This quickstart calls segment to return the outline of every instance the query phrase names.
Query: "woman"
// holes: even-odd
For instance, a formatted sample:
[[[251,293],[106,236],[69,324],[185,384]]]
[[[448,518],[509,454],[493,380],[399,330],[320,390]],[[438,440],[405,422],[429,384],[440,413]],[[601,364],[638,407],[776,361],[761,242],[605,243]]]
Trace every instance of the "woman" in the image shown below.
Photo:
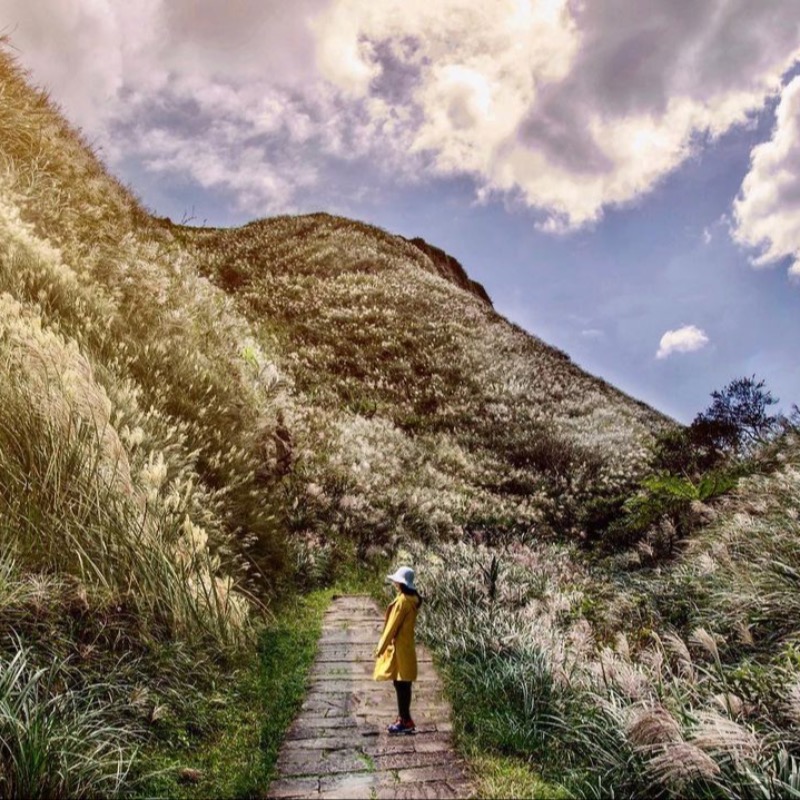
[[[395,585],[397,596],[387,609],[383,631],[378,646],[374,652],[376,663],[373,676],[375,680],[392,680],[397,694],[398,720],[387,729],[390,734],[413,734],[416,728],[410,713],[412,682],[417,679],[417,663],[414,636],[415,621],[422,600],[414,585],[414,570],[408,567],[400,567],[394,574],[386,577]]]

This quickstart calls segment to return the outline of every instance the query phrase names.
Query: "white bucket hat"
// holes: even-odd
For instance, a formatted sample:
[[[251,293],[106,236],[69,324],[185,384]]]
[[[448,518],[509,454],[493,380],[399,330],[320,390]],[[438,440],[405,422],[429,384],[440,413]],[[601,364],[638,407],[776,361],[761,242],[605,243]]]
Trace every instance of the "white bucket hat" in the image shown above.
[[[414,583],[415,573],[413,569],[409,567],[399,567],[393,575],[387,576],[387,580],[401,584],[412,590],[416,590]]]

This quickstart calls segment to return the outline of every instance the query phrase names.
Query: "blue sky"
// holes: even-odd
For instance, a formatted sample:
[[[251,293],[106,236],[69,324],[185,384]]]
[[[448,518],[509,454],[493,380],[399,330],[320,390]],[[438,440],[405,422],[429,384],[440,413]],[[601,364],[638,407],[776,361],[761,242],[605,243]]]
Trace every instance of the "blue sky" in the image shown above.
[[[127,4],[64,0],[35,4],[0,0],[0,12],[24,63],[98,146],[109,165],[156,213],[201,224],[228,225],[275,213],[324,210],[355,217],[404,235],[422,237],[452,253],[486,287],[500,312],[571,356],[579,365],[684,422],[708,404],[710,391],[743,374],[761,376],[786,408],[800,400],[799,309],[800,295],[800,19],[793,0],[754,5],[740,0],[662,3],[657,0],[598,0],[586,5],[567,0],[442,0],[437,5],[415,0],[307,0],[268,3],[240,0],[228,3],[149,0]]]

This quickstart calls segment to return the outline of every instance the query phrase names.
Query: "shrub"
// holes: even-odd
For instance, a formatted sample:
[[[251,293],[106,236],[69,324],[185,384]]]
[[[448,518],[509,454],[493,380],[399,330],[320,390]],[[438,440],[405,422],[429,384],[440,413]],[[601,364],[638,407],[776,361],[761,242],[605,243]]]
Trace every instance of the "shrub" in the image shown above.
[[[657,434],[653,447],[653,469],[658,472],[664,472],[687,477],[693,477],[717,466],[722,458],[722,452],[704,436],[698,436],[692,426],[688,428],[669,428]]]

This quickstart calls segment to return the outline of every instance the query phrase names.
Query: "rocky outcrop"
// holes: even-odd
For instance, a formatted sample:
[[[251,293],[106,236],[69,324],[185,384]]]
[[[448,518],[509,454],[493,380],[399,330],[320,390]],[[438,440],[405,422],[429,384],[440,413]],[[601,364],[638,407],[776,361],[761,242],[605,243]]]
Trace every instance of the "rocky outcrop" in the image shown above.
[[[431,259],[438,274],[478,297],[493,308],[491,299],[483,285],[476,281],[470,279],[461,263],[441,249],[430,244],[420,237],[406,240],[415,246]]]

